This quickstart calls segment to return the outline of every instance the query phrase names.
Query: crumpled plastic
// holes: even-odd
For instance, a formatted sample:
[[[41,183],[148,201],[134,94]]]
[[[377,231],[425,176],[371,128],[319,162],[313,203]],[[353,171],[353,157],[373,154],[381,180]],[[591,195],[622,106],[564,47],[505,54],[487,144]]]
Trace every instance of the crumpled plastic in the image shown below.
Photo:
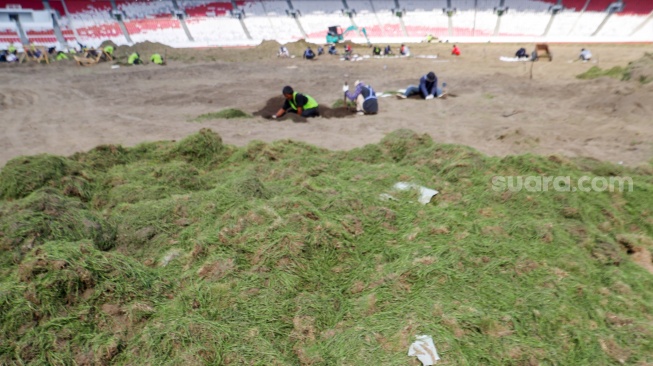
[[[435,364],[440,358],[438,354],[435,346],[432,339],[430,335],[416,335],[416,341],[411,344],[408,352],[408,356],[417,356],[420,362],[425,366],[430,366]]]

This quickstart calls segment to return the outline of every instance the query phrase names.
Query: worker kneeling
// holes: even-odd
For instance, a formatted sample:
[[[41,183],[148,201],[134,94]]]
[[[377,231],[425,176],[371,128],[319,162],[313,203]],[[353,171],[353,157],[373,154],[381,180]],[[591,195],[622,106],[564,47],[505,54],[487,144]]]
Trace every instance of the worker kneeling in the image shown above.
[[[270,117],[275,119],[280,117],[287,113],[295,113],[303,117],[314,117],[319,116],[318,105],[317,101],[309,95],[296,92],[289,86],[285,86],[282,91],[282,93],[286,99],[282,108],[275,114]]]
[[[131,65],[138,65],[143,63],[141,59],[140,60],[140,56],[137,52],[133,52],[129,57],[128,60],[128,64]]]
[[[362,82],[357,80],[355,83],[355,89],[353,93],[350,92],[347,84],[343,85],[343,92],[345,93],[345,97],[352,101],[356,100],[357,111],[357,115],[372,114],[378,113],[378,100],[374,91],[370,85],[366,85]]]
[[[153,63],[159,65],[164,65],[165,63],[163,60],[162,56],[158,53],[153,53],[150,59],[150,61]]]

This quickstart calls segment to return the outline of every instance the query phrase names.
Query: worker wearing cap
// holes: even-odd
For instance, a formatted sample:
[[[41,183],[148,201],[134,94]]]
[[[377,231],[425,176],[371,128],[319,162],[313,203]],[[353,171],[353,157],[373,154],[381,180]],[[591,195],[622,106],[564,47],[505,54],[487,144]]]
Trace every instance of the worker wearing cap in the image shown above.
[[[355,83],[355,89],[353,93],[350,93],[348,85],[346,83],[343,87],[343,91],[345,92],[345,96],[352,101],[356,100],[357,110],[357,115],[372,114],[378,113],[378,100],[376,95],[374,91],[370,85],[366,85],[358,79]]]
[[[275,119],[280,117],[287,113],[295,113],[303,117],[314,117],[319,116],[318,105],[315,99],[308,95],[296,92],[289,86],[285,86],[282,91],[285,98],[284,106],[275,114],[270,117]]]
[[[404,99],[412,95],[419,93],[423,99],[432,99],[435,97],[440,97],[442,94],[442,90],[437,87],[437,78],[434,72],[431,71],[427,74],[421,77],[420,80],[419,86],[410,85],[403,94],[398,94],[398,97]]]

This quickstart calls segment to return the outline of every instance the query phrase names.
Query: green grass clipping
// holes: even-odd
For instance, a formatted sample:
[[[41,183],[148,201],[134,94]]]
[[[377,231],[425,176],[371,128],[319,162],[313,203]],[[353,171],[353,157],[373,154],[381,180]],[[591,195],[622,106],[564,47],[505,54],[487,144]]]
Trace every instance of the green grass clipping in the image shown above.
[[[251,118],[252,116],[238,109],[229,108],[216,112],[211,112],[200,115],[192,120],[194,122],[201,122],[209,120],[220,119],[228,119],[247,118]]]

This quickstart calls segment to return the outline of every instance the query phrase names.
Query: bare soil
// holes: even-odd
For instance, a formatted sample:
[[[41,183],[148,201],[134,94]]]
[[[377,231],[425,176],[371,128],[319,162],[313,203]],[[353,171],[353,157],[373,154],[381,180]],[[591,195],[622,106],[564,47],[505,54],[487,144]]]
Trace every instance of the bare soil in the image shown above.
[[[549,45],[555,57],[552,61],[501,63],[499,56],[512,56],[520,46],[532,49],[533,45],[485,44],[461,45],[462,57],[450,56],[451,45],[443,43],[410,45],[413,55],[438,55],[438,58],[371,58],[356,62],[341,61],[339,57],[326,55],[314,61],[303,60],[300,55],[307,43],[300,41],[288,46],[294,59],[277,59],[278,42],[266,42],[257,48],[186,50],[174,49],[151,43],[117,48],[118,61],[81,68],[71,61],[42,64],[0,65],[0,164],[20,155],[44,153],[67,155],[108,143],[129,146],[146,141],[180,139],[203,128],[210,128],[219,133],[226,143],[242,146],[253,140],[295,139],[331,149],[344,150],[377,142],[387,133],[400,128],[407,128],[430,135],[438,142],[469,145],[491,156],[530,153],[588,157],[631,165],[646,163],[653,157],[653,103],[653,83],[643,83],[653,74],[649,44],[597,45]],[[356,116],[342,108],[327,108],[342,98],[342,84],[360,79],[372,85],[378,93],[406,88],[430,70],[458,97],[432,100],[381,98],[379,115]],[[322,105],[323,116],[305,121],[296,116],[276,121],[264,118],[282,106],[281,90],[285,84],[312,96]],[[580,80],[574,77],[594,66],[604,69],[636,62],[637,69],[630,82],[607,78]],[[116,66],[135,49],[147,60],[154,51],[168,57],[168,65]],[[254,114],[253,118],[191,122],[196,116],[233,107]],[[575,61],[582,46],[590,48],[595,58],[589,64]],[[363,45],[354,45],[355,53],[371,55],[371,49]]]

